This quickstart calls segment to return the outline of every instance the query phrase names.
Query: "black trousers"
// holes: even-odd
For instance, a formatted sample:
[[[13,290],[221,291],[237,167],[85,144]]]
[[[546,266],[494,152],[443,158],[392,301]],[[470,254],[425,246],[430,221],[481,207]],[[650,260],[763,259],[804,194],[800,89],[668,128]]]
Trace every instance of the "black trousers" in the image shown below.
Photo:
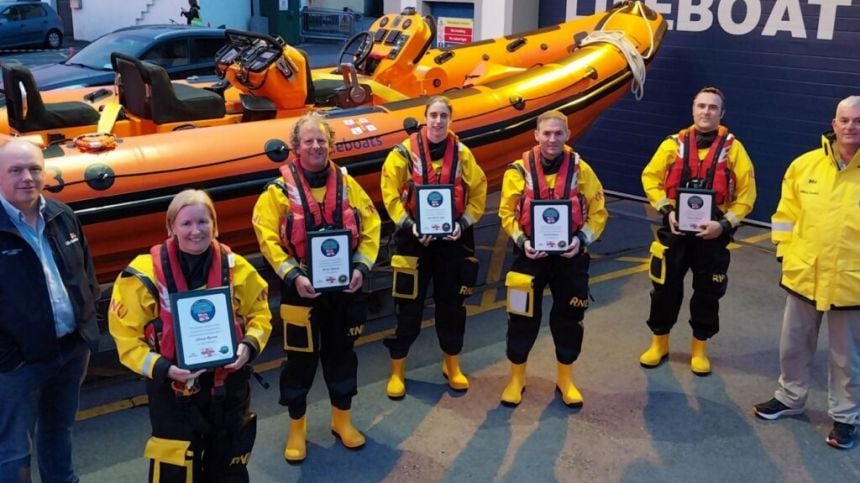
[[[306,413],[307,395],[312,385],[318,364],[321,363],[332,406],[344,410],[350,409],[352,397],[357,394],[357,358],[353,345],[363,330],[367,316],[367,295],[360,290],[356,293],[334,292],[325,293],[314,299],[306,299],[299,296],[293,284],[282,284],[282,305],[310,307],[310,332],[306,339],[307,344],[304,350],[286,349],[286,358],[281,367],[280,380],[280,404],[287,406],[291,418],[298,419]],[[288,325],[285,329],[288,340],[293,329]]]
[[[589,301],[588,273],[590,262],[589,253],[581,253],[570,259],[555,255],[532,261],[516,248],[515,257],[511,271],[533,276],[533,315],[529,317],[521,315],[509,314],[507,337],[507,357],[512,363],[519,364],[525,363],[538,335],[542,317],[542,301],[544,288],[549,285],[553,300],[549,320],[550,327],[555,346],[557,361],[564,364],[573,363],[580,354],[583,340],[584,328],[582,323]]]
[[[727,272],[730,262],[730,255],[727,246],[731,239],[731,232],[724,232],[720,237],[710,240],[704,240],[693,235],[676,236],[663,226],[657,233],[659,241],[667,248],[665,255],[665,282],[661,284],[654,282],[651,294],[651,302],[648,326],[656,336],[668,334],[677,321],[684,294],[684,279],[688,270],[693,272],[693,294],[690,300],[690,322],[694,337],[700,340],[706,340],[719,332],[719,299],[724,296],[728,284]]]
[[[169,383],[161,383],[147,379],[146,386],[149,402],[149,411],[153,438],[148,442],[146,453],[150,460],[149,481],[167,483],[185,483],[188,471],[193,471],[191,479],[196,482],[225,482],[236,483],[249,481],[247,465],[256,435],[256,415],[249,411],[250,399],[249,375],[251,369],[246,367],[227,376],[223,389],[213,391],[213,372],[204,373],[199,379],[200,391],[192,396],[178,396]],[[164,455],[175,452],[180,447],[179,458],[185,453],[186,466],[169,463]]]
[[[471,292],[477,277],[478,265],[475,256],[473,227],[468,227],[457,241],[435,240],[425,248],[409,230],[398,230],[394,235],[395,253],[402,256],[417,258],[417,290],[415,298],[404,298],[394,294],[397,312],[397,322],[394,334],[383,341],[393,359],[399,359],[407,356],[410,348],[419,335],[428,288],[432,280],[435,306],[435,327],[440,347],[445,354],[458,356],[463,346],[466,317],[465,300]]]

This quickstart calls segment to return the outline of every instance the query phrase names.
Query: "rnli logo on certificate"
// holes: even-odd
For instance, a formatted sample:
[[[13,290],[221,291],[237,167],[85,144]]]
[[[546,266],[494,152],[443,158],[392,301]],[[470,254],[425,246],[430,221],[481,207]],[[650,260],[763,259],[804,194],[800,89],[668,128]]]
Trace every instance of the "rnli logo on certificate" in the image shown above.
[[[544,210],[542,214],[543,221],[547,224],[555,224],[559,219],[559,212],[554,208],[549,208]]]
[[[439,207],[443,201],[443,197],[438,191],[433,191],[428,194],[427,199],[429,206],[434,207]]]
[[[338,253],[340,248],[338,242],[334,239],[326,239],[321,245],[320,249],[322,254],[327,257],[334,257]]]
[[[703,208],[704,202],[702,198],[698,196],[690,196],[687,201],[687,206],[692,209],[697,210]]]
[[[205,323],[211,320],[215,314],[215,307],[213,303],[206,299],[200,299],[193,303],[190,309],[191,315],[194,320],[200,323]]]

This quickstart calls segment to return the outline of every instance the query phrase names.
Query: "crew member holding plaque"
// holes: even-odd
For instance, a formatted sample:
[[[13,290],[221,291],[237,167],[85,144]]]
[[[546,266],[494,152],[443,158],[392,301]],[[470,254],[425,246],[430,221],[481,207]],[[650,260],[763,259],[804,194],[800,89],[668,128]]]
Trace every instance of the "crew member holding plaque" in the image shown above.
[[[514,242],[514,262],[506,277],[508,322],[507,341],[507,356],[511,364],[511,377],[501,396],[502,405],[514,406],[519,405],[526,383],[526,362],[537,337],[542,317],[542,293],[548,284],[554,298],[549,321],[554,342],[557,362],[557,390],[568,407],[580,407],[584,400],[572,380],[572,364],[580,354],[584,331],[582,323],[589,301],[588,271],[590,259],[587,248],[603,232],[608,216],[605,208],[602,185],[589,165],[565,144],[570,135],[565,115],[558,111],[548,111],[538,116],[535,137],[539,145],[524,153],[522,158],[511,164],[504,175],[499,212],[502,227]],[[560,239],[558,226],[567,227]]]
[[[369,274],[378,254],[381,222],[371,200],[358,183],[328,158],[334,146],[334,131],[319,114],[309,113],[298,119],[291,134],[291,145],[295,157],[280,168],[281,177],[267,186],[254,207],[253,224],[262,254],[282,279],[280,315],[283,321],[286,357],[280,376],[280,404],[288,407],[291,423],[283,454],[287,462],[293,464],[303,461],[306,455],[306,417],[307,397],[320,361],[332,406],[331,430],[346,448],[357,449],[365,445],[365,438],[350,422],[351,400],[357,393],[357,360],[353,344],[363,330],[367,315],[367,295],[362,290],[363,281]]]
[[[640,364],[647,368],[658,367],[668,356],[670,331],[676,322],[683,299],[684,277],[690,269],[693,273],[693,293],[690,303],[690,322],[693,332],[691,355],[691,371],[703,377],[712,371],[706,350],[706,341],[719,331],[719,299],[725,294],[730,256],[727,246],[739,223],[752,210],[756,195],[752,163],[744,147],[720,122],[725,113],[725,100],[721,90],[708,86],[696,94],[692,105],[693,125],[664,140],[642,173],[643,188],[650,202],[663,216],[663,224],[650,248],[651,258],[649,275],[653,283],[650,311],[647,323],[653,334],[651,345],[640,357]]]
[[[250,412],[249,362],[263,350],[271,332],[271,315],[268,304],[268,286],[250,263],[217,241],[217,219],[212,201],[203,191],[185,190],[175,196],[167,210],[168,240],[151,248],[150,254],[137,256],[115,281],[108,315],[110,332],[116,343],[120,361],[133,371],[145,377],[152,433],[143,454],[150,459],[149,482],[218,481],[249,482],[246,465],[256,437],[256,415]]]
[[[391,263],[394,274],[392,290],[397,307],[397,324],[394,334],[384,341],[391,358],[391,373],[386,389],[389,399],[402,399],[405,395],[405,361],[411,346],[419,335],[427,290],[432,280],[435,305],[435,328],[443,355],[442,373],[454,391],[466,391],[470,383],[460,369],[459,356],[463,346],[466,314],[464,300],[472,294],[478,271],[478,261],[475,255],[473,226],[484,213],[487,188],[486,177],[469,149],[449,130],[452,114],[451,102],[443,96],[433,96],[425,104],[425,125],[390,152],[382,168],[381,185],[383,201],[390,217],[397,225],[394,237],[395,250]]]

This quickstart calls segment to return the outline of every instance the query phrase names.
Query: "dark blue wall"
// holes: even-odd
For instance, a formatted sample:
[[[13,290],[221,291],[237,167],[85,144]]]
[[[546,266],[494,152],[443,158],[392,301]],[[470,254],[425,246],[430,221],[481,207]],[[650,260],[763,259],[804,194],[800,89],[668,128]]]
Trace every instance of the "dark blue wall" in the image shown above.
[[[724,122],[747,147],[756,168],[758,199],[751,219],[769,222],[778,200],[781,180],[786,167],[796,156],[820,145],[820,135],[829,128],[837,102],[848,95],[860,94],[860,0],[854,0],[850,6],[839,6],[851,0],[829,0],[836,8],[832,23],[826,14],[820,30],[820,7],[805,0],[736,0],[732,12],[734,23],[741,22],[748,14],[742,6],[746,3],[762,6],[759,21],[750,32],[742,35],[730,34],[718,19],[719,5],[730,0],[661,0],[646,2],[668,11],[665,17],[676,22],[667,33],[664,44],[648,73],[644,99],[638,103],[630,93],[603,115],[577,143],[577,149],[594,167],[607,189],[644,197],[639,174],[664,137],[690,124],[692,98],[701,86],[716,85],[727,95],[727,112]],[[699,32],[681,31],[677,22],[679,4],[711,4],[712,21],[708,27],[707,17],[690,17],[708,29]],[[605,2],[598,0],[577,0],[577,15],[588,15]],[[765,34],[766,26],[772,31],[779,24],[783,30]],[[827,38],[828,25],[833,25],[832,38]],[[690,23],[681,21],[681,28],[691,29]],[[803,16],[792,15],[796,5]]]

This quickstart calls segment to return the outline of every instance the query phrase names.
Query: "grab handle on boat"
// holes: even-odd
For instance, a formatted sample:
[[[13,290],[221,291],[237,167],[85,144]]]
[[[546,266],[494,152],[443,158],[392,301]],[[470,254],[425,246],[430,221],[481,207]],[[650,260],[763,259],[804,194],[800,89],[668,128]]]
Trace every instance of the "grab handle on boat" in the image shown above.
[[[97,100],[107,96],[111,95],[111,90],[105,88],[101,88],[82,97],[86,102],[93,103]]]

